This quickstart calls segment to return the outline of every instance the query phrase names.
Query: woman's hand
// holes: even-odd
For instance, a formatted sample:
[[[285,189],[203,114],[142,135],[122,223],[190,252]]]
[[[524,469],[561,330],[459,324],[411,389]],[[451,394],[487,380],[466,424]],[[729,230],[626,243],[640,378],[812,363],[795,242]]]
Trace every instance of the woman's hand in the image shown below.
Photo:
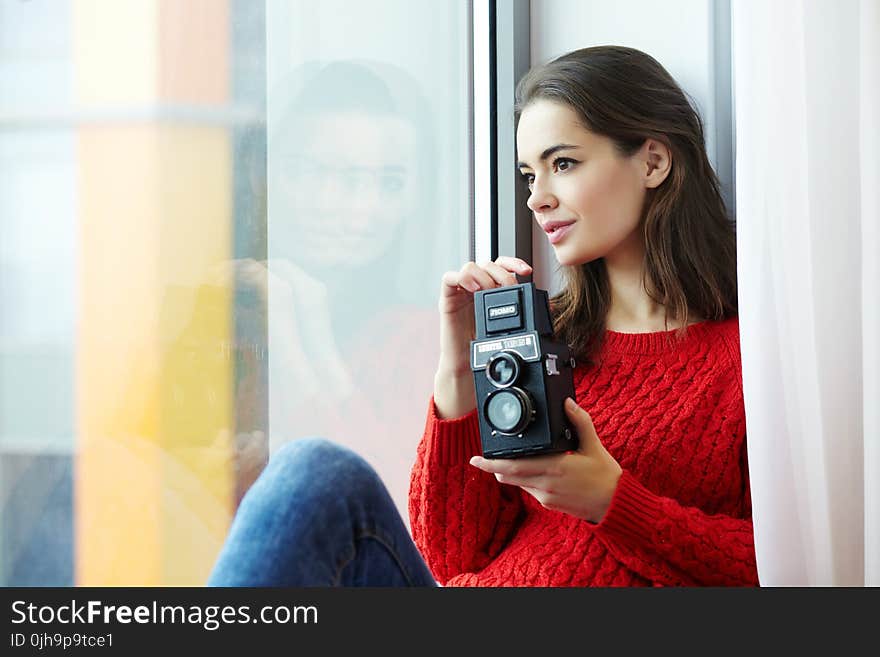
[[[517,284],[516,274],[529,275],[533,270],[526,262],[518,258],[503,256],[494,261],[478,265],[469,261],[457,271],[446,272],[442,278],[439,302],[441,347],[440,360],[435,378],[434,399],[436,409],[441,418],[459,417],[473,410],[476,404],[470,361],[470,341],[475,338],[474,293],[481,289],[488,289]]]
[[[473,262],[465,263],[459,271],[448,271],[442,277],[439,305],[441,320],[441,364],[454,371],[466,371],[470,374],[470,341],[474,339],[475,322],[473,303],[473,296],[476,291],[517,284],[515,274],[530,275],[533,269],[524,261],[518,258],[503,256],[492,262],[486,262],[479,265]]]
[[[594,523],[600,522],[608,509],[622,472],[621,467],[602,445],[596,432],[589,414],[568,397],[565,401],[565,411],[575,428],[579,438],[578,451],[559,454],[513,459],[488,459],[478,456],[471,458],[470,463],[483,471],[494,474],[499,482],[518,486],[533,496],[546,508],[563,512]]]

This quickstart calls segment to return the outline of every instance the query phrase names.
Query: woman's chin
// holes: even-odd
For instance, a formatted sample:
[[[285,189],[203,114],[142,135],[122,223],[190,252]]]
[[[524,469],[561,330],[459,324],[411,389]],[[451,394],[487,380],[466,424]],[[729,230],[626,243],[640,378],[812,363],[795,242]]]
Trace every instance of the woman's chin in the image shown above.
[[[561,266],[579,266],[601,258],[601,255],[597,255],[580,253],[565,249],[564,247],[557,249],[554,247],[556,258],[558,262]]]
[[[554,246],[553,248],[556,258],[560,265],[565,266],[570,266],[580,264],[577,259],[571,251],[563,246],[558,248]]]

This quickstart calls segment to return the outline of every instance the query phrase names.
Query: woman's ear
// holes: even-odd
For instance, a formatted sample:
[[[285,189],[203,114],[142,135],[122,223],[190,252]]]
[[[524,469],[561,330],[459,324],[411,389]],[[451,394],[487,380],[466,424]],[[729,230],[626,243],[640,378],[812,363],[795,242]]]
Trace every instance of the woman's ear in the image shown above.
[[[644,183],[647,188],[656,188],[665,180],[671,171],[672,159],[670,149],[662,142],[654,139],[648,138],[642,146],[640,154],[640,159],[644,166]]]

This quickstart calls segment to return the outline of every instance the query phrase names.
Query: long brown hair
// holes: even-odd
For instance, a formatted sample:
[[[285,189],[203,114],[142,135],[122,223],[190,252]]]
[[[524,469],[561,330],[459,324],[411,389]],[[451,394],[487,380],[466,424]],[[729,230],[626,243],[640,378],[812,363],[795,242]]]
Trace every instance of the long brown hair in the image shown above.
[[[525,107],[539,98],[568,105],[576,112],[587,130],[612,139],[621,155],[633,156],[649,137],[664,143],[671,152],[671,170],[665,181],[647,194],[640,224],[646,245],[643,282],[650,297],[665,308],[665,324],[671,319],[683,321],[676,335],[682,337],[691,318],[718,320],[737,315],[736,246],[735,225],[729,220],[720,191],[720,184],[706,154],[702,120],[676,81],[654,58],[638,50],[612,45],[576,50],[529,71],[517,84],[515,112],[517,123]],[[556,335],[570,346],[579,359],[591,361],[604,339],[606,318],[611,304],[611,291],[604,258],[583,264],[563,267],[567,285],[551,300]]]

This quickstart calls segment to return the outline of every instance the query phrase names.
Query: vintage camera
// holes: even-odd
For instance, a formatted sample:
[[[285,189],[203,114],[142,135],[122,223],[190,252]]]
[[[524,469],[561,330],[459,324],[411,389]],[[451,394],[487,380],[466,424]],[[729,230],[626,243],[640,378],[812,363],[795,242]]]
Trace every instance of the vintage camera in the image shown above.
[[[554,341],[547,292],[536,288],[532,282],[479,291],[474,294],[476,339],[471,342],[471,361],[474,377],[483,455],[488,458],[511,458],[572,450],[578,447],[578,438],[565,413],[564,402],[566,397],[575,397],[572,373],[575,363],[567,346]]]

